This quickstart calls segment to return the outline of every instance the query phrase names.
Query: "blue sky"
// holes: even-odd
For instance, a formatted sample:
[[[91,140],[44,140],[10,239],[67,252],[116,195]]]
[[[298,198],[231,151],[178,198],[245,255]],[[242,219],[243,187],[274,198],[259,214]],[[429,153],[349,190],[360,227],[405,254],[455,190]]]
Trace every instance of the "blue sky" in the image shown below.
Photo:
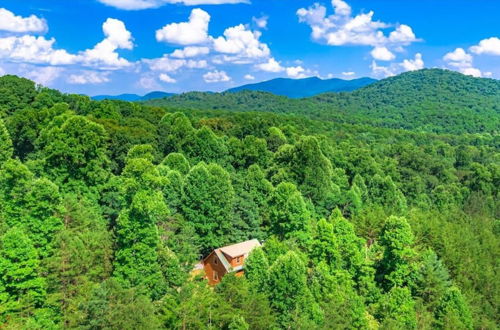
[[[298,78],[312,76],[350,79],[367,76],[381,78],[425,67],[447,68],[475,76],[500,78],[500,0],[357,0],[310,1],[302,0],[25,0],[0,0],[0,74],[15,74],[27,77],[47,86],[74,93],[96,94],[143,93],[154,90],[177,92],[196,90],[220,91],[234,86],[280,77]]]

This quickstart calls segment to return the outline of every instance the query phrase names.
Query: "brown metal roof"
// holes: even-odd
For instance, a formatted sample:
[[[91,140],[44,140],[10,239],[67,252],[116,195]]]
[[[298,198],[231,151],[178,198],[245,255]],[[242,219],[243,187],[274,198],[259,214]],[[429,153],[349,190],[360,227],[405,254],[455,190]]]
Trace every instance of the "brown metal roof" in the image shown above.
[[[222,251],[225,254],[233,258],[240,256],[246,256],[255,248],[261,246],[261,245],[257,239],[253,239],[247,241],[227,246],[223,247],[218,250]]]

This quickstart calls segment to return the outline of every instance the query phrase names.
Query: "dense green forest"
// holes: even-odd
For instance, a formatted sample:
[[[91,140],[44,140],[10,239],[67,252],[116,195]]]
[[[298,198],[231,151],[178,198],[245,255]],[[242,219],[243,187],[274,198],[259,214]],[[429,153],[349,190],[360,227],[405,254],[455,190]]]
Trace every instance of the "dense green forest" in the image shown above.
[[[498,133],[500,125],[500,81],[492,79],[483,79],[466,76],[456,72],[438,69],[424,69],[424,70],[409,72],[374,83],[350,93],[326,93],[314,97],[297,100],[262,92],[244,91],[237,93],[205,93],[195,92],[182,94],[167,98],[147,101],[150,105],[200,109],[222,109],[236,111],[263,111],[301,115],[314,119],[357,124],[366,124],[374,126],[442,133]]]
[[[326,95],[296,101],[261,93],[245,92],[233,94],[187,94],[149,103],[163,107],[119,101],[92,101],[87,96],[63,94],[14,76],[0,76],[0,327],[4,329],[348,329],[496,329],[500,323],[499,308],[500,213],[498,206],[500,172],[498,132],[500,95],[498,81],[472,78],[444,71],[422,70],[381,81],[351,94]],[[255,237],[265,244],[248,256],[245,277],[227,276],[213,289],[203,279],[191,275],[192,266],[211,249]]]

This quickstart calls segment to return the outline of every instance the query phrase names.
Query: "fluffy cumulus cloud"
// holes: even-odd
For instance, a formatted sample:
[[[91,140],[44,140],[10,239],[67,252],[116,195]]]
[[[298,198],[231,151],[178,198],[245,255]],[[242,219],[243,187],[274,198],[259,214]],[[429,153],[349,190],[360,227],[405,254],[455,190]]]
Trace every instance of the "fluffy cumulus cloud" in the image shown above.
[[[105,36],[105,39],[99,43],[93,48],[85,51],[80,54],[80,58],[83,63],[87,65],[95,65],[104,66],[108,68],[119,68],[129,66],[132,64],[125,59],[120,57],[116,50],[119,49],[133,49],[132,34],[126,29],[125,25],[122,21],[112,18],[108,18],[103,24],[102,28]]]
[[[287,67],[286,70],[287,75],[292,78],[301,78],[305,77],[305,72],[306,70],[301,66],[298,66],[294,67]]]
[[[78,57],[63,50],[54,49],[55,38],[47,39],[41,36],[37,37],[29,35],[24,35],[20,37],[12,36],[0,38],[0,58],[14,62],[18,62],[39,64],[62,65],[75,63],[78,59]]]
[[[425,64],[423,60],[422,54],[417,53],[413,59],[406,59],[400,63],[391,63],[390,65],[384,66],[378,65],[375,60],[371,63],[372,74],[376,77],[383,78],[393,76],[403,72],[409,71],[413,71],[423,69]]]
[[[164,82],[167,83],[176,83],[176,79],[172,78],[172,77],[165,73],[162,73],[159,75],[159,79]]]
[[[375,47],[371,52],[372,57],[376,60],[387,61],[391,61],[395,59],[395,55],[385,47]]]
[[[231,79],[227,74],[225,71],[220,71],[216,70],[214,71],[208,72],[202,76],[205,82],[210,83],[227,82],[231,80]]]
[[[34,15],[27,17],[16,16],[15,14],[8,10],[4,8],[0,8],[0,31],[4,31],[20,33],[26,33],[30,32],[39,33],[45,33],[48,29],[46,21]]]
[[[413,71],[420,70],[424,68],[424,62],[421,54],[417,52],[414,59],[406,59],[400,64],[404,71]]]
[[[40,84],[45,85],[49,84],[60,76],[64,69],[60,67],[48,66],[44,67],[33,67],[26,71],[25,76]]]
[[[227,55],[224,60],[231,62],[250,62],[255,59],[268,58],[271,53],[269,48],[266,44],[259,41],[261,34],[259,31],[252,31],[246,28],[244,25],[240,24],[240,25],[228,28],[224,31],[224,35],[213,40],[214,50],[220,53]]]
[[[458,48],[451,52],[444,55],[443,59],[449,68],[456,70],[464,74],[469,75],[476,77],[490,76],[492,73],[484,73],[478,69],[473,66],[473,56],[465,51],[463,48]]]
[[[153,8],[157,8],[167,4],[181,4],[189,6],[200,5],[214,5],[227,4],[246,3],[250,2],[247,0],[97,0],[106,5],[125,10],[140,10]]]
[[[281,66],[280,62],[276,61],[276,59],[274,58],[269,58],[267,62],[256,64],[255,67],[259,70],[267,72],[271,72],[275,73],[280,72],[285,70],[285,68]]]
[[[333,46],[351,45],[370,46],[375,47],[371,54],[375,59],[382,60],[392,60],[394,56],[389,49],[400,49],[418,40],[410,26],[402,24],[397,26],[387,37],[383,30],[392,26],[384,22],[373,20],[374,12],[363,13],[353,16],[351,8],[348,3],[342,0],[332,0],[332,4],[334,12],[332,15],[327,15],[327,8],[317,3],[308,8],[302,8],[297,11],[299,21],[307,24],[312,28],[311,36],[313,40]]]
[[[84,70],[78,73],[69,75],[67,82],[71,84],[77,84],[81,85],[88,84],[100,84],[105,83],[110,81],[109,74],[110,76],[110,72],[102,72],[94,71]]]
[[[474,53],[479,55],[482,54],[500,56],[500,38],[494,37],[491,38],[482,40],[481,40],[478,45],[472,46],[469,50]]]
[[[255,80],[255,77],[254,76],[250,74],[246,74],[244,77],[245,80]],[[1,71],[1,67],[0,69]]]
[[[208,47],[189,46],[182,49],[176,49],[171,55],[171,57],[178,58],[190,58],[197,57],[209,54],[210,50]]]
[[[356,73],[352,71],[348,71],[346,72],[342,72],[342,75],[345,77],[351,77],[355,75]]]
[[[174,23],[168,24],[156,31],[156,37],[157,41],[165,42],[182,45],[192,45],[201,44],[209,41],[208,34],[208,27],[210,20],[210,15],[202,9],[197,8],[192,10],[188,22]]]
[[[128,61],[120,57],[116,50],[119,49],[133,49],[132,37],[130,33],[125,27],[124,22],[109,17],[103,24],[104,40],[97,44],[94,48],[86,50],[77,54],[71,54],[62,49],[54,48],[55,38],[47,39],[41,36],[38,37],[30,35],[16,36],[11,36],[0,38],[0,58],[13,62],[19,62],[35,64],[64,65],[78,64],[102,68],[106,67],[111,68],[121,68],[131,65]]]

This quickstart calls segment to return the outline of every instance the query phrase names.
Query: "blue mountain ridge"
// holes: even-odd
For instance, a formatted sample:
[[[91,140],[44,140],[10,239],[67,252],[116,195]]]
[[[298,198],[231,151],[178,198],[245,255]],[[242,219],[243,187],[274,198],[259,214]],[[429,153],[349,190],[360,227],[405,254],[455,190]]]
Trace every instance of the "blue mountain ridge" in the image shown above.
[[[346,92],[353,91],[371,84],[378,80],[366,77],[352,80],[345,80],[337,78],[329,79],[321,79],[317,77],[311,77],[300,79],[278,78],[253,84],[249,84],[233,88],[227,90],[227,92],[238,92],[244,90],[248,90],[268,92],[277,95],[286,96],[292,98],[298,98],[309,97],[328,92]]]

